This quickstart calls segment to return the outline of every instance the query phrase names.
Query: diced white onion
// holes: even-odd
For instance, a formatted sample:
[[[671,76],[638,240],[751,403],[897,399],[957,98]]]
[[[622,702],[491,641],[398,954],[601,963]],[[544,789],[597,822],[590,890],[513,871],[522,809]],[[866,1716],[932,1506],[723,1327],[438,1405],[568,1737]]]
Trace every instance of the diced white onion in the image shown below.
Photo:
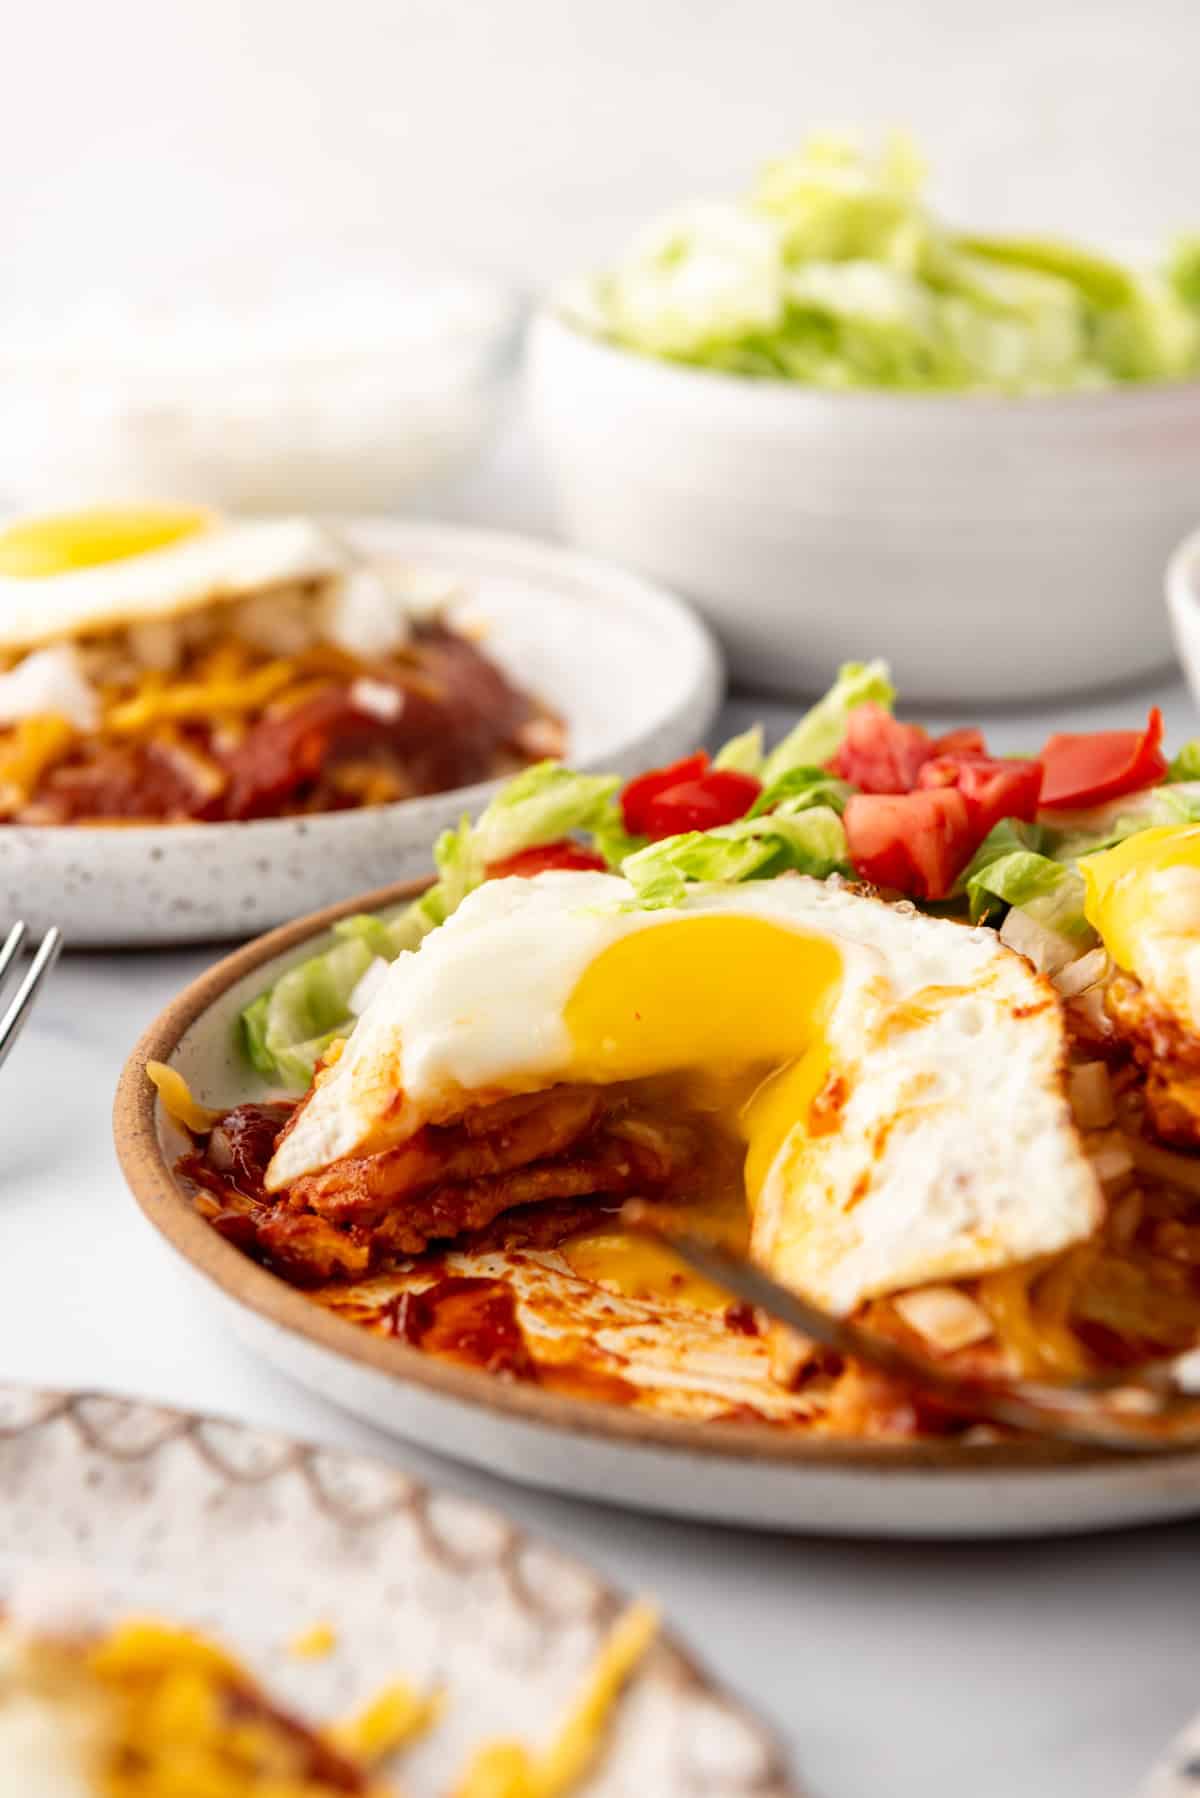
[[[234,621],[235,634],[274,656],[287,657],[301,654],[317,641],[319,632],[318,610],[311,595],[293,587],[286,590],[268,590],[250,597],[237,606]]]
[[[179,661],[182,645],[182,636],[178,620],[169,618],[143,620],[130,626],[127,632],[128,650],[140,668],[166,673],[173,671]]]
[[[1128,1141],[1117,1132],[1113,1132],[1109,1137],[1088,1150],[1088,1157],[1097,1178],[1103,1186],[1113,1185],[1127,1177],[1133,1170],[1134,1158]]]
[[[404,705],[404,693],[398,688],[386,682],[361,677],[354,681],[349,690],[350,701],[356,710],[383,721],[392,721],[399,717]]]
[[[73,645],[60,644],[33,652],[11,670],[0,676],[0,725],[7,725],[38,714],[53,714],[63,717],[83,732],[95,729],[99,722],[100,711],[98,696],[88,681]]]
[[[351,992],[348,1003],[351,1014],[357,1017],[363,1013],[380,988],[387,974],[390,964],[381,957],[376,957],[368,966]]]
[[[949,1353],[992,1336],[992,1323],[984,1309],[966,1293],[950,1286],[930,1286],[897,1295],[893,1300],[894,1307],[906,1324],[942,1352]]]
[[[1106,1128],[1114,1123],[1116,1115],[1114,1097],[1108,1069],[1102,1061],[1093,1061],[1073,1068],[1068,1075],[1068,1094],[1075,1122],[1082,1130]]]
[[[1010,910],[1001,927],[999,935],[1002,942],[1028,959],[1039,973],[1052,975],[1076,958],[1076,946],[1067,938],[1032,918],[1018,907]]]
[[[322,634],[331,642],[351,654],[367,659],[392,654],[408,642],[411,632],[409,607],[404,594],[373,568],[357,567],[333,581],[319,608]]]
[[[1074,997],[1106,980],[1111,970],[1111,964],[1107,953],[1101,946],[1078,957],[1053,975],[1053,983],[1062,997]]]
[[[1113,1036],[1113,1024],[1106,1008],[1106,992],[1102,986],[1092,986],[1077,996],[1073,997],[1065,1002],[1069,1012],[1079,1031],[1089,1030],[1093,1036],[1103,1039]]]

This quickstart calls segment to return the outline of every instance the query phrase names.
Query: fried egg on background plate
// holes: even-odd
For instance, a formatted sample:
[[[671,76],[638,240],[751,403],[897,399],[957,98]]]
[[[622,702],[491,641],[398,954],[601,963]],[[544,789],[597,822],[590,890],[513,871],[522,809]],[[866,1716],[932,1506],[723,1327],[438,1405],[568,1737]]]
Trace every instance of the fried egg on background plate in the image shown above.
[[[362,657],[389,654],[409,640],[411,598],[352,553],[339,538],[312,520],[298,517],[226,519],[200,508],[148,506],[102,508],[20,520],[0,530],[0,652],[25,657],[0,676],[0,724],[43,711],[57,711],[87,731],[98,721],[97,702],[75,647],[78,640],[125,634],[138,662],[168,668],[174,659],[172,626],[227,602],[241,602],[236,622],[241,633],[274,654],[292,654],[309,640],[325,640]],[[280,603],[290,589],[291,607]]]
[[[843,1314],[870,1297],[937,1280],[973,1275],[1060,1250],[1092,1233],[1102,1214],[1101,1194],[1064,1099],[1065,1025],[1053,990],[988,929],[973,930],[804,877],[691,890],[679,909],[639,910],[622,878],[592,873],[551,873],[484,884],[420,948],[394,961],[337,1061],[326,1069],[267,1172],[273,1192],[347,1155],[369,1153],[400,1143],[427,1122],[449,1122],[469,1106],[563,1082],[600,1084],[673,1073],[691,1078],[700,1108],[727,1105],[726,1125],[744,1141],[752,1253],[778,1276]]]

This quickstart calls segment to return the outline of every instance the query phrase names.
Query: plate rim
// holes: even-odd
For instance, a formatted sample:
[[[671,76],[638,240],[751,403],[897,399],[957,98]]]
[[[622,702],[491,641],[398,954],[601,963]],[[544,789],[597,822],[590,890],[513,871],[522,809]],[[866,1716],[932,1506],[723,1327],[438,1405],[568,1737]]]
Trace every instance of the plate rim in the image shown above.
[[[556,565],[564,575],[591,584],[615,583],[647,599],[683,633],[690,634],[696,657],[697,677],[686,701],[677,693],[671,707],[651,725],[644,724],[615,747],[581,761],[580,768],[591,772],[599,763],[624,756],[643,739],[662,729],[681,708],[703,695],[714,717],[726,690],[725,666],[714,632],[697,610],[669,585],[621,563],[530,532],[497,530],[481,525],[422,516],[375,514],[332,514],[320,520],[336,529],[363,532],[384,531],[446,540],[446,549],[410,552],[453,555],[456,547],[494,557],[534,558],[552,574]],[[121,840],[136,846],[151,845],[164,839],[231,841],[246,831],[283,833],[296,828],[296,816],[271,816],[263,818],[119,826]],[[469,809],[484,801],[504,783],[504,775],[371,808],[358,807],[346,812],[319,813],[303,819],[307,826],[360,816],[368,808],[380,821],[403,815],[408,807],[434,801],[455,802]],[[113,842],[114,825],[24,825],[0,826],[0,845],[6,831],[37,842],[98,845]]]
[[[428,880],[401,882],[350,897],[268,931],[221,958],[187,985],[142,1033],[122,1067],[113,1104],[113,1133],[118,1165],[143,1216],[194,1271],[269,1324],[343,1360],[485,1414],[496,1414],[561,1435],[581,1435],[626,1448],[664,1451],[732,1464],[754,1463],[881,1474],[921,1472],[940,1477],[1066,1472],[1146,1463],[1177,1466],[1200,1462],[1200,1450],[1165,1450],[1148,1455],[1051,1441],[960,1443],[937,1439],[914,1443],[861,1442],[792,1434],[762,1423],[698,1421],[660,1417],[595,1400],[550,1392],[529,1383],[499,1380],[485,1372],[439,1360],[404,1342],[381,1337],[317,1305],[300,1289],[252,1261],[195,1212],[158,1138],[159,1095],[143,1072],[148,1060],[170,1061],[185,1033],[237,983],[267,963],[318,938],[345,916],[406,902],[425,890]]]

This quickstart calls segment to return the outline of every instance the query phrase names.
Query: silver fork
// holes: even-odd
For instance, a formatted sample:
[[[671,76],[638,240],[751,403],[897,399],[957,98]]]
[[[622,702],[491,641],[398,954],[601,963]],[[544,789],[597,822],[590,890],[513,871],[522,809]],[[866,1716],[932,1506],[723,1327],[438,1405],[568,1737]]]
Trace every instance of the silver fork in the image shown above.
[[[621,1210],[622,1222],[670,1247],[692,1270],[784,1326],[842,1355],[864,1362],[934,1399],[943,1410],[962,1418],[996,1423],[1043,1437],[1118,1450],[1149,1451],[1200,1447],[1200,1347],[1173,1357],[1076,1379],[1041,1381],[1026,1378],[961,1374],[847,1319],[836,1316],[780,1282],[730,1246],[693,1228],[683,1210],[631,1199]]]
[[[31,1011],[36,996],[57,959],[63,945],[63,938],[57,927],[51,927],[44,935],[9,1003],[0,1016],[0,1068],[4,1064]],[[12,926],[0,950],[0,995],[2,995],[23,948],[28,932],[25,921],[18,921]]]

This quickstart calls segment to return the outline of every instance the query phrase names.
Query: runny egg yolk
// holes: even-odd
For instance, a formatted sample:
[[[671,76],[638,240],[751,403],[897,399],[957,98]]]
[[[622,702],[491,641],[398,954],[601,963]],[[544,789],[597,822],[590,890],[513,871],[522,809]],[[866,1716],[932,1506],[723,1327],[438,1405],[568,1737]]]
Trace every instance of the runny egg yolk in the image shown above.
[[[589,965],[572,992],[564,1015],[572,1043],[571,1077],[590,1084],[635,1080],[668,1074],[684,1077],[689,1103],[718,1115],[718,1121],[747,1143],[746,1190],[752,1204],[781,1145],[823,1083],[827,1061],[824,1026],[837,991],[842,967],[840,952],[829,940],[755,917],[703,915],[642,928],[610,945]]]
[[[0,531],[0,578],[40,580],[158,550],[211,527],[214,515],[200,508],[143,506],[139,507],[100,507],[21,520]]]
[[[1170,826],[1149,829],[1132,835],[1113,848],[1081,859],[1080,866],[1086,882],[1085,914],[1114,960],[1124,969],[1134,968],[1139,941],[1157,932],[1200,935],[1200,825]],[[1194,871],[1198,879],[1180,881],[1174,870]]]

